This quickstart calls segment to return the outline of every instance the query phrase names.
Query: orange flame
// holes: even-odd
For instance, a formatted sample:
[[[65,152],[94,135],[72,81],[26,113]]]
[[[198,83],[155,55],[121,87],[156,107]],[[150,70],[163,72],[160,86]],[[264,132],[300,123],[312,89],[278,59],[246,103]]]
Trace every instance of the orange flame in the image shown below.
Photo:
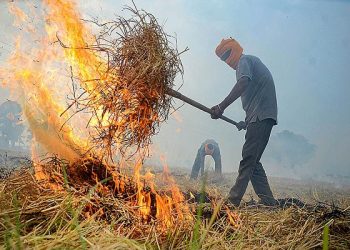
[[[236,212],[232,211],[227,207],[226,208],[226,215],[227,213],[229,223],[235,228],[237,228],[237,229],[241,227],[242,223],[240,216]]]
[[[94,42],[94,38],[89,29],[84,25],[78,12],[76,11],[77,7],[75,1],[51,0],[44,0],[44,2],[49,8],[48,19],[51,25],[47,25],[46,30],[50,40],[55,41],[58,35],[63,43],[71,49],[64,49],[65,60],[73,67],[78,75],[85,83],[84,88],[88,91],[92,92],[96,87],[96,82],[91,80],[101,78],[100,74],[101,70],[96,69],[101,65],[101,60],[90,50],[84,49],[88,44],[92,44]]]
[[[19,26],[23,23],[27,23],[29,18],[28,17],[26,13],[24,12],[19,8],[15,5],[11,4],[9,4],[8,8],[10,13],[14,15],[16,17],[13,24],[15,26]]]
[[[50,45],[50,37],[44,36],[39,32],[32,34],[27,30],[23,35],[16,38],[16,46],[5,67],[0,69],[0,73],[4,79],[4,85],[10,89],[12,97],[16,98],[22,106],[23,112],[30,127],[36,141],[43,145],[46,151],[55,153],[60,157],[71,161],[75,161],[81,156],[88,144],[87,140],[83,140],[73,133],[72,126],[67,125],[62,128],[62,124],[69,119],[69,114],[59,115],[65,110],[63,105],[65,98],[63,90],[67,89],[66,84],[66,77],[62,74],[68,65],[62,62],[62,50],[58,50],[57,46]],[[28,17],[24,11],[19,8],[13,3],[9,3],[9,9],[16,19],[15,26],[26,26],[28,23]],[[37,41],[34,43],[30,41]]]
[[[86,150],[92,147],[92,143],[87,135],[92,132],[83,126],[88,123],[88,117],[81,116],[77,119],[70,119],[71,114],[65,110],[66,95],[70,90],[66,83],[70,81],[71,75],[65,71],[71,66],[73,75],[78,78],[82,88],[92,96],[100,96],[98,83],[102,83],[94,79],[105,79],[116,76],[101,75],[103,65],[102,59],[89,50],[83,49],[88,44],[92,44],[94,40],[91,30],[83,23],[79,13],[75,1],[53,0],[42,0],[48,8],[45,18],[41,18],[41,27],[45,32],[36,32],[32,24],[28,24],[28,15],[13,3],[9,3],[9,10],[16,18],[14,25],[18,27],[28,27],[23,31],[27,33],[16,38],[16,47],[4,68],[0,68],[0,73],[4,80],[4,85],[11,89],[11,93],[20,103],[34,138],[32,147],[33,159],[37,158],[38,154],[35,143],[38,142],[48,152],[53,153],[73,163],[83,156]],[[134,167],[134,178],[137,185],[137,193],[136,202],[143,219],[148,220],[152,214],[152,197],[155,197],[156,211],[154,216],[168,226],[172,225],[175,221],[175,217],[179,219],[191,219],[189,209],[186,205],[184,197],[174,180],[170,175],[164,157],[162,157],[164,168],[163,178],[169,185],[169,189],[164,194],[156,191],[154,180],[154,175],[149,172],[144,175],[140,174],[142,166],[142,160],[138,160]],[[116,189],[122,193],[125,189],[125,180],[115,173],[113,177]],[[43,181],[46,177],[39,165],[35,165],[36,178]],[[141,121],[126,121],[121,117],[117,125],[122,125],[126,122],[136,123]],[[57,43],[57,39],[69,48],[63,49]],[[100,114],[101,121],[91,121],[91,124],[109,122],[103,120]],[[131,94],[124,92],[125,98],[129,98]],[[99,185],[99,189],[102,193],[105,187]],[[100,107],[96,106],[96,112],[101,113]],[[99,181],[95,175],[96,182]]]

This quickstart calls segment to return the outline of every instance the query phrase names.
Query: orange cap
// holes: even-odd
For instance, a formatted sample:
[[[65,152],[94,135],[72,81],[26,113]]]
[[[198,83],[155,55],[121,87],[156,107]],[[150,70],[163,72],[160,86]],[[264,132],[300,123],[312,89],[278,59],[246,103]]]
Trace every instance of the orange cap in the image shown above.
[[[217,47],[215,51],[216,55],[221,59],[226,62],[229,66],[235,69],[236,69],[239,60],[243,52],[243,48],[240,45],[235,39],[231,38],[227,39],[223,39]]]

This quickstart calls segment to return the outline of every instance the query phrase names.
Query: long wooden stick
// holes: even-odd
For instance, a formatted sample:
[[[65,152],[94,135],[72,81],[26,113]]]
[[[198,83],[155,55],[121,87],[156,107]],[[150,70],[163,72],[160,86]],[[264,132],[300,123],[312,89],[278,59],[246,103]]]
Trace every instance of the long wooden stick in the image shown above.
[[[166,92],[167,94],[173,97],[181,100],[203,111],[210,114],[213,114],[213,111],[209,108],[200,103],[197,102],[189,98],[174,90],[169,88]],[[221,115],[220,119],[221,119],[236,126],[237,126],[238,123],[225,116]]]

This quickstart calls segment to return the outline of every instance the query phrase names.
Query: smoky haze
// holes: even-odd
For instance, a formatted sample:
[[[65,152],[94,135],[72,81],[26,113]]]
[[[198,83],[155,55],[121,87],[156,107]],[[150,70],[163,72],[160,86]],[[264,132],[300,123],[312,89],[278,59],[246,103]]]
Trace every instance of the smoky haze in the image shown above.
[[[220,102],[229,93],[235,82],[235,73],[215,56],[214,49],[222,38],[231,36],[237,39],[244,49],[244,53],[258,56],[269,68],[275,81],[279,111],[278,118],[278,125],[273,128],[271,141],[262,160],[268,175],[302,178],[328,178],[339,176],[350,178],[350,169],[347,156],[350,145],[350,110],[350,100],[347,95],[350,91],[348,64],[350,66],[350,33],[348,29],[350,22],[350,1],[325,1],[271,0],[263,1],[255,0],[219,1],[211,0],[205,1],[195,0],[191,1],[179,0],[173,1],[153,0],[147,1],[135,0],[136,5],[154,14],[169,34],[176,35],[179,51],[187,46],[191,49],[182,56],[185,73],[183,82],[178,77],[177,86],[183,85],[180,92],[210,107]],[[211,120],[209,115],[190,106],[184,105],[162,125],[160,133],[153,138],[154,143],[149,164],[160,164],[159,156],[164,154],[170,167],[191,168],[198,148],[203,141],[209,138],[215,139],[219,144],[221,150],[224,172],[237,171],[244,139],[244,132],[238,132],[234,126],[219,120]],[[83,14],[85,18],[98,17],[102,20],[112,19],[115,14],[123,15],[122,8],[125,4],[131,5],[131,1],[101,0],[85,0],[79,2]],[[10,27],[11,19],[4,3],[0,3],[0,28],[8,36],[0,38],[0,41],[12,44],[16,31]],[[239,99],[225,111],[225,115],[237,121],[245,120]],[[12,48],[2,43],[1,54]],[[0,98],[6,98],[6,94],[1,90]],[[175,101],[176,107],[182,106],[182,102]]]
[[[274,161],[282,167],[289,168],[295,168],[296,166],[304,164],[310,161],[311,158],[314,157],[316,146],[308,142],[308,141],[305,137],[301,135],[297,135],[290,131],[285,130],[271,136],[269,146],[266,150],[264,157],[266,159],[270,159]]]

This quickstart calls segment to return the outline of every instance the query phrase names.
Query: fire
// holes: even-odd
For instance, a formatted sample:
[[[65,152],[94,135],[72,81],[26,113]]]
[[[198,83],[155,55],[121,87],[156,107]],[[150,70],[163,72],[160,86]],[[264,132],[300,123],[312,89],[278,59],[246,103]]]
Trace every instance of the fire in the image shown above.
[[[145,220],[146,220],[150,217],[151,211],[151,201],[150,192],[146,192],[144,184],[142,182],[140,172],[142,165],[141,161],[138,161],[135,166],[135,170],[134,174],[135,180],[137,184],[137,197],[136,197],[139,208],[140,213]]]
[[[226,212],[228,219],[229,222],[233,227],[237,229],[241,227],[242,226],[242,222],[240,216],[240,215],[226,207]]]
[[[40,35],[40,32],[33,33],[32,23],[28,25],[30,29],[24,29],[26,32],[16,38],[14,51],[9,58],[5,67],[0,69],[0,73],[4,79],[4,85],[10,89],[12,97],[18,100],[35,139],[38,142],[49,152],[53,152],[63,158],[73,161],[79,158],[87,144],[87,142],[74,135],[72,127],[68,125],[62,128],[62,124],[69,119],[68,114],[61,116],[60,115],[64,110],[64,99],[59,95],[61,90],[67,89],[62,73],[63,69],[66,65],[62,61],[61,52],[55,47],[50,45],[48,37]],[[28,16],[13,3],[9,3],[9,10],[14,16],[16,20],[14,24],[18,27],[27,27]],[[38,42],[33,44],[33,40]]]
[[[176,184],[175,180],[171,177],[164,155],[161,159],[164,168],[162,173],[163,182],[167,184],[168,189],[162,191],[162,193],[156,190],[155,179],[155,175],[148,171],[144,176],[140,175],[140,171],[142,167],[140,162],[135,165],[135,179],[138,185],[137,198],[137,204],[140,208],[140,213],[146,221],[152,214],[166,226],[170,226],[175,223],[174,218],[183,220],[181,219],[192,220],[189,208],[186,204],[184,196]],[[147,182],[147,188],[145,185]]]
[[[181,192],[179,188],[176,184],[175,179],[171,176],[169,172],[169,168],[166,162],[166,158],[163,156],[161,156],[161,161],[164,168],[163,171],[163,177],[165,182],[169,184],[172,199],[170,200],[175,208],[176,211],[180,219],[184,219],[185,217],[189,215],[189,208],[185,206],[183,206],[183,204],[185,200],[183,193]]]
[[[106,74],[106,62],[91,50],[84,49],[88,44],[92,44],[95,38],[91,30],[82,20],[77,8],[75,1],[53,0],[44,0],[43,4],[47,7],[46,13],[36,13],[37,20],[41,20],[35,25],[27,20],[31,20],[27,14],[13,3],[9,3],[8,8],[15,18],[14,27],[26,27],[21,35],[16,38],[16,47],[7,62],[5,67],[0,68],[0,73],[4,80],[4,85],[10,89],[12,97],[18,100],[22,107],[27,122],[33,134],[33,141],[32,148],[33,160],[41,157],[38,148],[44,148],[46,152],[54,154],[73,163],[85,157],[87,152],[96,147],[90,137],[95,131],[90,128],[97,124],[104,126],[109,125],[108,115],[101,109],[100,104],[96,103],[95,110],[96,114],[92,120],[84,114],[72,117],[72,112],[66,109],[66,97],[72,92],[69,83],[77,82],[84,92],[97,99],[101,94],[101,89],[105,88],[105,82],[118,80],[116,75]],[[164,173],[163,178],[168,185],[169,189],[163,192],[156,191],[155,176],[149,172],[141,176],[142,159],[137,159],[134,168],[134,178],[137,188],[135,204],[139,209],[139,213],[146,222],[153,216],[161,221],[163,225],[170,226],[175,223],[176,219],[192,219],[183,195],[177,186],[174,179],[170,176],[167,165],[163,156]],[[124,192],[126,187],[126,176],[112,172],[112,178],[115,184],[115,192]],[[121,115],[115,122],[116,127],[123,128],[123,124],[128,123],[132,126],[139,122],[142,126],[143,120],[136,117],[135,120],[125,120]],[[35,163],[36,179],[41,180],[49,179],[40,165]],[[95,173],[90,177],[98,183],[98,188],[101,192],[106,191]],[[123,98],[130,99],[130,93],[125,89],[121,89]],[[151,116],[154,120],[158,119],[157,114],[149,114],[144,110],[146,114]],[[141,101],[138,106],[140,109],[146,109]],[[122,115],[136,110],[126,109]],[[94,150],[95,155],[101,155],[104,153]],[[50,185],[51,189],[60,189],[58,186]],[[144,124],[145,134],[148,127]],[[29,9],[34,12],[34,7]],[[66,46],[70,48],[61,48]]]
[[[9,5],[8,8],[10,13],[14,15],[16,18],[14,21],[13,25],[17,27],[18,27],[22,24],[26,24],[27,30],[31,32],[34,32],[35,29],[34,28],[29,22],[30,21],[28,15],[23,11],[15,5]]]
[[[64,54],[67,64],[72,66],[75,70],[76,76],[82,79],[84,83],[83,87],[86,91],[93,92],[96,87],[96,83],[93,79],[100,79],[101,77],[98,68],[102,62],[91,50],[82,49],[88,45],[93,43],[94,37],[89,29],[84,25],[78,12],[76,4],[74,1],[53,0],[46,0],[42,1],[49,7],[49,12],[47,18],[49,21],[49,25],[46,25],[46,29],[48,36],[51,41],[57,40],[57,35],[65,45],[74,49],[68,49],[64,50]]]

